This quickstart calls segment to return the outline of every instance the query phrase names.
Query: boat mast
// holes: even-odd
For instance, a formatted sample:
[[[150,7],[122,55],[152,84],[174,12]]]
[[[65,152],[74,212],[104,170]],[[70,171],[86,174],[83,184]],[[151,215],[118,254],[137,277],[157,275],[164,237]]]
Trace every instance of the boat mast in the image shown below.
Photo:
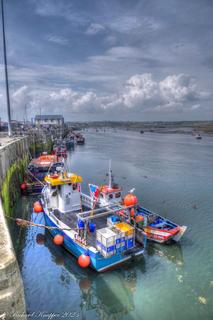
[[[8,136],[12,136],[11,119],[10,103],[9,90],[8,78],[7,61],[6,47],[5,32],[4,14],[4,11],[3,0],[1,0],[1,9],[2,23],[2,27],[3,45],[4,65],[5,73],[6,94],[7,102],[7,106],[8,124]]]
[[[109,179],[109,186],[111,189],[112,185],[112,176],[111,163],[111,158],[109,161],[109,173],[108,171]]]

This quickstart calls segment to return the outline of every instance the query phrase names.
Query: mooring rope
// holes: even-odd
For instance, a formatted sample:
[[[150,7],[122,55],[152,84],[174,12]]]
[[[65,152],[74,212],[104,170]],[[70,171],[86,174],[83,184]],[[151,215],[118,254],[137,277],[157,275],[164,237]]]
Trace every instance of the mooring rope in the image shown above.
[[[5,215],[5,217],[13,221],[15,221],[18,226],[25,227],[40,227],[51,230],[63,230],[70,231],[74,229],[75,228],[69,228],[53,227],[47,226],[43,224],[39,224],[35,223],[32,221],[26,220],[19,218],[14,218],[7,215]]]
[[[44,187],[46,185],[40,181],[30,170],[26,169],[26,171],[25,169],[26,173],[30,174],[34,179]]]

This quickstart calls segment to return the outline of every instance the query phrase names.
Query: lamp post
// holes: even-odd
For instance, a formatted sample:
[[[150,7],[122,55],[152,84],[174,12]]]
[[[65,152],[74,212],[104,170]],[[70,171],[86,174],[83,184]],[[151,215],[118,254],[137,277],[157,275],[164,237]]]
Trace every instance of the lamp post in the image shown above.
[[[7,62],[6,47],[5,32],[4,15],[4,9],[3,0],[1,0],[1,9],[2,23],[2,27],[3,45],[3,52],[4,60],[5,78],[6,89],[7,107],[8,125],[8,135],[11,136],[12,136],[11,119],[10,103],[9,88],[8,77]]]

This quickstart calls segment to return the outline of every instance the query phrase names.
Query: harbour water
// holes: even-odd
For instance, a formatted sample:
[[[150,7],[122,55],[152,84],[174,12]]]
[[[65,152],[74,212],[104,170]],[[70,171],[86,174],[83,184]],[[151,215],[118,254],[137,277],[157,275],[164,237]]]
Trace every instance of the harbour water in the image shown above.
[[[205,136],[200,142],[190,135],[146,133],[142,135],[133,131],[98,131],[85,132],[86,142],[85,146],[78,146],[69,154],[67,165],[70,170],[83,176],[84,182],[84,191],[88,191],[88,183],[92,182],[100,185],[107,181],[106,173],[108,169],[108,160],[112,159],[112,167],[116,182],[123,186],[124,193],[134,187],[140,203],[144,206],[163,215],[180,224],[189,226],[180,244],[166,245],[149,244],[145,256],[116,270],[101,274],[79,268],[76,260],[61,248],[54,246],[50,236],[40,228],[21,229],[10,222],[10,225],[24,283],[27,307],[27,311],[31,319],[38,319],[42,317],[56,319],[137,319],[150,320],[154,319],[165,320],[200,320],[213,319],[213,243],[212,239],[213,219],[213,138]],[[32,214],[32,202],[36,199],[22,198],[17,205],[15,212],[16,216],[30,218]],[[42,216],[35,217],[38,223],[42,222]]]

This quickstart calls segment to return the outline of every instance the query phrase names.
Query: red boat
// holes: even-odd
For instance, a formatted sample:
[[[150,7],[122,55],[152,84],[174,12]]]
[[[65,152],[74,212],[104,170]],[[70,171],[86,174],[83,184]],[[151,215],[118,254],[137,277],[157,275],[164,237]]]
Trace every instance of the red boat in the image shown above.
[[[63,162],[63,158],[56,155],[48,155],[47,153],[43,153],[42,155],[37,158],[33,159],[32,160],[29,164],[28,167],[28,171],[23,182],[20,187],[21,187],[21,190],[22,194],[27,195],[32,194],[36,194],[40,193],[44,185],[43,183],[44,179],[44,178],[48,172],[50,173],[54,173],[63,168],[64,164]]]
[[[66,146],[55,146],[53,149],[53,155],[57,155],[55,156],[59,157],[67,158],[67,150]]]

